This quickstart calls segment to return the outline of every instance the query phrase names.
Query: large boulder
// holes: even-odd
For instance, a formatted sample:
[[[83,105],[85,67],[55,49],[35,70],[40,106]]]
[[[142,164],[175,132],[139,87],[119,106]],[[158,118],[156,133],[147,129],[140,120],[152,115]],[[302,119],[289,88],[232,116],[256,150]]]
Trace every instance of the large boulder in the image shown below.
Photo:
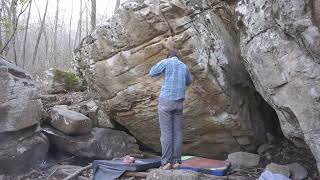
[[[302,146],[306,143],[310,148],[314,155],[320,169],[320,123],[319,119],[320,115],[320,58],[319,54],[320,50],[320,35],[318,27],[312,23],[312,11],[311,1],[291,0],[279,0],[275,1],[271,0],[249,0],[239,2],[237,9],[239,16],[239,21],[238,25],[241,30],[241,50],[246,68],[250,74],[256,88],[266,101],[275,109],[280,121],[281,127],[285,136],[297,145]],[[318,5],[312,8],[319,9]],[[318,12],[314,12],[313,14],[317,16]],[[315,0],[315,5],[319,2]]]
[[[23,70],[19,68],[8,62],[0,57],[0,133],[20,130],[31,126],[39,123],[43,113],[42,109],[42,105],[41,101],[37,95],[35,83],[27,73]]]
[[[47,153],[49,149],[49,142],[46,136],[39,132],[35,132],[35,127],[31,127],[26,129],[15,132],[8,132],[0,134],[0,174],[22,173],[26,172],[39,163],[45,160]]]
[[[229,22],[233,19],[222,19],[215,13],[216,7],[226,8],[225,13],[229,12],[226,6],[220,6],[219,1],[215,3],[207,3],[193,0],[189,1],[149,0],[142,1],[132,0],[122,4],[113,17],[87,37],[76,51],[76,58],[78,65],[88,84],[93,95],[99,102],[99,108],[105,112],[110,118],[126,128],[140,141],[145,145],[160,152],[159,130],[157,110],[157,100],[160,90],[162,78],[153,79],[147,74],[151,67],[165,57],[169,49],[173,48],[178,49],[181,58],[191,69],[194,79],[192,87],[188,89],[184,113],[184,152],[209,157],[222,158],[226,157],[228,153],[238,151],[242,149],[251,150],[258,144],[264,141],[264,127],[261,114],[258,110],[260,102],[256,101],[254,93],[250,88],[249,77],[241,63],[240,50],[234,28]]]
[[[81,157],[93,159],[111,159],[117,157],[121,157],[129,154],[136,155],[140,154],[139,148],[134,138],[128,135],[124,132],[110,129],[98,128],[93,128],[89,134],[77,136],[68,136],[56,130],[49,128],[44,128],[44,132],[48,135],[50,141],[57,149],[62,151],[67,152],[76,156]]]
[[[69,109],[58,106],[54,106],[50,111],[51,120],[50,123],[53,127],[68,135],[76,135],[85,134],[90,132],[92,128],[92,121],[86,116],[78,112],[70,110],[67,110]]]

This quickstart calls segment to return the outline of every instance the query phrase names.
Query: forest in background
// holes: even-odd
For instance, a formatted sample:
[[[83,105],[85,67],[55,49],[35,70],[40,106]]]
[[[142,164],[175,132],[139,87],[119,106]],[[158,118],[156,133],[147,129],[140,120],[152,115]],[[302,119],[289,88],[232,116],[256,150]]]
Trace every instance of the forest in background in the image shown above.
[[[115,0],[115,4],[107,2],[107,7],[102,7],[101,1],[93,0],[0,0],[0,55],[18,66],[26,70],[34,76],[37,81],[44,81],[49,71],[53,69],[72,70],[73,51],[79,44],[82,38],[86,36],[94,30],[97,24],[101,24],[108,19],[113,11],[119,7],[121,2],[120,0]],[[97,14],[97,7],[101,12]],[[67,5],[66,9],[62,8]],[[114,6],[110,8],[111,4]],[[111,10],[112,12],[107,12]]]

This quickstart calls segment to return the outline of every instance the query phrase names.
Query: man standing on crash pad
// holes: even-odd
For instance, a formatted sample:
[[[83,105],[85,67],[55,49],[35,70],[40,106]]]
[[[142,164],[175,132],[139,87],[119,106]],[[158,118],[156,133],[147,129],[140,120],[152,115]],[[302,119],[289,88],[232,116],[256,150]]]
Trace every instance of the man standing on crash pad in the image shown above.
[[[185,92],[186,86],[189,86],[192,82],[192,77],[187,65],[180,61],[175,51],[170,51],[167,58],[162,60],[158,63],[152,67],[149,73],[152,77],[163,75],[164,79],[161,90],[159,100],[158,110],[161,135],[160,139],[162,148],[162,169],[168,169],[177,168],[181,164],[182,144],[182,124],[183,102],[185,98]]]

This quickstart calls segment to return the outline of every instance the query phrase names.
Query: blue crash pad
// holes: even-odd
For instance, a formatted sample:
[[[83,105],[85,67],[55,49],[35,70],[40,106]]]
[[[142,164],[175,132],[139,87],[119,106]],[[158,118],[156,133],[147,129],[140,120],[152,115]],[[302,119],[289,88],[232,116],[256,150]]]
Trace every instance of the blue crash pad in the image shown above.
[[[112,180],[118,178],[122,175],[127,171],[134,171],[132,172],[139,171],[144,171],[151,168],[157,168],[161,166],[161,161],[159,157],[155,157],[157,158],[140,159],[136,159],[134,164],[123,163],[122,159],[106,160],[97,160],[93,161],[93,165],[94,179],[97,180]]]

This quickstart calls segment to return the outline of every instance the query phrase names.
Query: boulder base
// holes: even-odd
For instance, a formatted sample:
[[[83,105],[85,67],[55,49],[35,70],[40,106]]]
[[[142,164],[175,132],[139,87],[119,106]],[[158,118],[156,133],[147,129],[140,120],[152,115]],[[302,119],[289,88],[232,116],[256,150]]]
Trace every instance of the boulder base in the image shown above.
[[[44,130],[48,136],[52,144],[59,150],[70,153],[76,156],[81,157],[93,159],[111,159],[117,157],[121,157],[130,154],[135,155],[140,153],[139,148],[134,138],[128,135],[124,132],[110,129],[98,128],[93,128],[89,134],[77,136],[68,136],[56,130],[48,128],[45,128]]]
[[[36,134],[32,128],[30,128],[16,132],[4,133],[0,134],[0,173],[6,174],[19,173],[23,173],[31,169],[31,168],[45,160],[49,147],[49,142],[47,138],[44,134],[37,132]]]

